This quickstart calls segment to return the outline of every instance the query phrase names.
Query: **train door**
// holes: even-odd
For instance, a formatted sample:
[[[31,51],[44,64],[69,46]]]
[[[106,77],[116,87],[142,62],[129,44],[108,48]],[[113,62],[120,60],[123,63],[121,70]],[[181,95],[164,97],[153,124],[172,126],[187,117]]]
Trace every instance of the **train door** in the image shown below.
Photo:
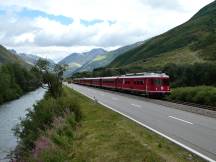
[[[102,87],[102,79],[100,77],[99,82],[99,87]]]
[[[153,78],[146,78],[146,94],[148,94],[152,91],[154,86],[154,82]]]
[[[144,90],[147,94],[148,87],[147,85],[148,83],[148,79],[146,77],[144,80]]]
[[[114,82],[114,89],[117,89],[117,83],[118,79],[115,79]]]
[[[116,82],[117,82],[116,87],[118,89],[122,89],[123,79],[119,78],[118,78]]]
[[[130,80],[130,87],[129,87],[132,91],[135,87],[134,86],[134,79],[130,79],[129,82]]]

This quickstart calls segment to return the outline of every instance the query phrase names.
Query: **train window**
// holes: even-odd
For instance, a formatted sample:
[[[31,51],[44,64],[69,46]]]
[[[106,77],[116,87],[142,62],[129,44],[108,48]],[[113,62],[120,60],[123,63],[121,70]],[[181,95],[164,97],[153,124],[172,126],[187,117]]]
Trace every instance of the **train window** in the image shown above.
[[[139,85],[144,85],[144,81],[142,80],[138,80],[140,81],[134,81],[134,84]]]
[[[115,82],[111,80],[106,80],[102,82],[105,83],[109,83],[107,84],[111,83],[110,84]]]
[[[138,81],[134,81],[134,84],[138,84]]]
[[[160,79],[155,79],[154,82],[155,85],[162,85],[162,80]]]
[[[144,81],[140,81],[140,85],[144,85]]]
[[[125,84],[130,84],[130,81],[126,81]]]

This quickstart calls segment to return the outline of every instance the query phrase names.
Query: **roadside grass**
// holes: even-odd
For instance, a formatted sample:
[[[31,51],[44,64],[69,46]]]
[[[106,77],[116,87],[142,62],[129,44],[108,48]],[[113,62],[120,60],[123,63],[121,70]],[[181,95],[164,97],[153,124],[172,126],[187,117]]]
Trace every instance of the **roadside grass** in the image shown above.
[[[137,162],[141,161],[146,162],[159,162],[163,161],[172,162],[198,162],[205,161],[198,157],[156,134],[148,130],[115,112],[99,104],[98,104],[77,92],[76,91],[67,89],[67,90],[71,95],[72,98],[76,98],[80,105],[83,117],[81,125],[76,132],[73,145],[74,151],[73,157],[71,161],[79,161],[110,162],[108,161],[117,162]]]

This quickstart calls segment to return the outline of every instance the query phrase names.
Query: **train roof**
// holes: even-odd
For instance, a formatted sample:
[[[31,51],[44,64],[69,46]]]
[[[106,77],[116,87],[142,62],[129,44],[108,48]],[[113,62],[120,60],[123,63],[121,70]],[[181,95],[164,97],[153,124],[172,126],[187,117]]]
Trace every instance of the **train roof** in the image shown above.
[[[158,74],[160,73],[139,73],[139,75],[133,75],[129,74],[120,76],[104,77],[90,78],[77,78],[80,79],[87,80],[91,80],[106,79],[111,79],[124,78],[122,79],[131,78],[168,78],[170,77],[166,74],[164,73]]]
[[[121,78],[168,78],[170,77],[166,74],[164,73],[158,74],[160,73],[139,73],[144,75],[125,75],[118,77]]]

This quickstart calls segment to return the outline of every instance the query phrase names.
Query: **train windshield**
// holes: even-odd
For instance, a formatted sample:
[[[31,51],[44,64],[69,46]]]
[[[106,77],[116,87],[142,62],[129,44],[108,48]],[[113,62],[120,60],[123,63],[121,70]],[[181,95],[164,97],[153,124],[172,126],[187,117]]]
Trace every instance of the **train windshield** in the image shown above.
[[[153,83],[155,84],[153,85],[162,86],[163,85],[164,86],[168,86],[169,84],[169,80],[167,79],[154,79]]]
[[[154,79],[154,85],[162,85],[162,80],[160,79]]]

